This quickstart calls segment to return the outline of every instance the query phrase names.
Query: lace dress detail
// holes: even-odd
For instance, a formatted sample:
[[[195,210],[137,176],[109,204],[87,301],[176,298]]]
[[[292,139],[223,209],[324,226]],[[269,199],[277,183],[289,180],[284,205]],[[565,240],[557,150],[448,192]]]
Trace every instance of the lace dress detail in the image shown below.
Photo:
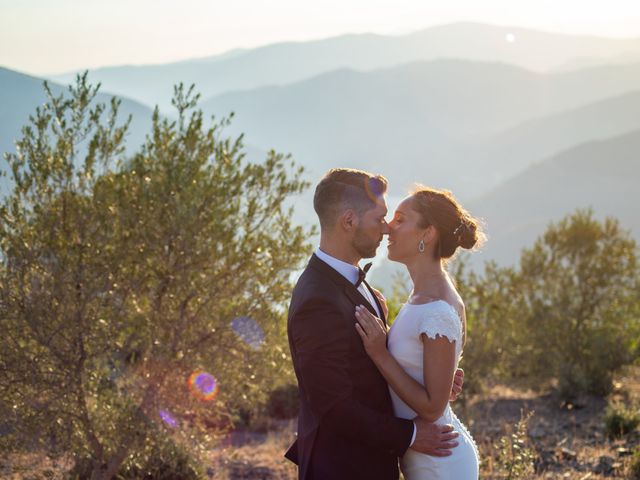
[[[443,337],[447,339],[450,343],[455,342],[455,348],[456,358],[459,359],[462,347],[462,324],[458,315],[453,306],[443,301],[439,300],[426,304],[412,306],[419,307],[428,305],[434,308],[420,312],[416,324],[418,336],[423,333],[432,339]]]
[[[463,327],[461,319],[454,307],[441,299],[427,304],[404,304],[389,332],[388,341],[389,350],[406,372],[420,384],[424,385],[423,365],[424,345],[421,338],[422,333],[432,339],[444,338],[455,344],[456,366],[460,359],[462,348]],[[433,457],[408,449],[400,463],[404,475],[407,480],[474,480],[478,478],[478,448],[468,430],[455,414],[448,404],[443,414],[435,423],[442,424],[452,424],[455,430],[460,433],[458,446],[452,450],[452,455],[448,457]],[[402,418],[413,419],[417,414],[390,388],[395,415]]]

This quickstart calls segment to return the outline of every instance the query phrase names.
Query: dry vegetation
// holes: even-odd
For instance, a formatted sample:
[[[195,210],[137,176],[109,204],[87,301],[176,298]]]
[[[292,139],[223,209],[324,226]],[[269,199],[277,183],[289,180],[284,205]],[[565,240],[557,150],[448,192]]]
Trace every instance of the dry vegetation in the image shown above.
[[[468,418],[468,424],[478,443],[482,456],[482,478],[489,479],[507,478],[496,465],[499,439],[504,436],[509,437],[524,412],[533,412],[528,428],[528,435],[531,446],[535,452],[535,473],[524,477],[532,480],[551,479],[589,480],[608,479],[630,479],[631,452],[640,447],[640,434],[638,430],[620,439],[610,439],[605,435],[604,412],[607,401],[599,397],[583,396],[573,404],[563,404],[554,394],[539,394],[514,390],[504,386],[498,386],[457,406],[460,417]],[[279,430],[251,440],[247,438],[236,446],[229,442],[227,446],[212,454],[212,461],[216,469],[216,478],[247,479],[295,479],[296,470],[281,456],[293,438],[294,423],[281,426]],[[610,398],[629,402],[640,400],[640,368],[636,367],[620,377],[616,383],[616,390]]]
[[[534,479],[568,479],[572,480],[623,479],[631,478],[629,471],[632,451],[640,447],[640,434],[637,430],[621,439],[613,440],[606,437],[604,426],[604,412],[607,401],[601,398],[585,396],[574,403],[565,405],[554,395],[513,390],[503,386],[498,386],[457,406],[461,417],[469,419],[468,424],[478,443],[483,457],[482,470],[484,479],[505,478],[503,473],[496,468],[497,445],[501,437],[510,435],[523,412],[534,412],[529,424],[528,435],[532,446],[535,451],[535,473],[527,478]],[[282,456],[293,437],[294,423],[281,426],[280,430],[251,440],[247,437],[236,446],[230,441],[227,446],[212,454],[212,461],[216,468],[216,478],[245,479],[295,479],[295,470]],[[635,367],[619,378],[612,398],[628,402],[640,400],[640,368]]]
[[[613,479],[631,479],[631,453],[640,448],[640,433],[638,429],[620,439],[607,438],[604,426],[604,411],[608,400],[596,397],[583,396],[573,404],[564,404],[554,395],[514,390],[504,386],[498,386],[457,404],[458,415],[465,418],[478,443],[482,456],[482,479],[508,479],[498,463],[500,438],[508,438],[524,412],[533,412],[527,430],[529,445],[534,451],[535,473],[521,477],[533,480],[552,479],[586,480]],[[211,452],[206,477],[220,479],[296,479],[296,469],[281,456],[294,437],[295,421],[273,422],[267,433],[238,430],[231,433],[219,447]],[[73,464],[69,459],[52,460],[41,454],[29,453],[0,460],[0,479],[29,479],[64,478],[64,474]],[[629,403],[640,401],[640,366],[629,369],[617,379],[615,391],[609,399]]]

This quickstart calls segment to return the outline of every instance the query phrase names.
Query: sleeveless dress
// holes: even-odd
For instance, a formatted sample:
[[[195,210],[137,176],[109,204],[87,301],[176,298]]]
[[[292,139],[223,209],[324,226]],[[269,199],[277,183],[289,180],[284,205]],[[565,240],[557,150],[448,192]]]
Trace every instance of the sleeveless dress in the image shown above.
[[[419,383],[424,385],[423,368],[423,344],[421,338],[422,332],[430,338],[444,337],[451,342],[455,341],[456,366],[459,361],[462,348],[462,322],[456,310],[443,299],[424,304],[404,304],[388,333],[388,349],[406,372]],[[409,449],[400,460],[400,467],[406,480],[477,480],[479,473],[478,451],[475,442],[466,428],[448,405],[443,414],[435,423],[440,424],[451,424],[459,434],[457,447],[452,450],[452,455],[445,457],[434,457]],[[418,415],[390,388],[395,415],[401,418],[412,419]]]

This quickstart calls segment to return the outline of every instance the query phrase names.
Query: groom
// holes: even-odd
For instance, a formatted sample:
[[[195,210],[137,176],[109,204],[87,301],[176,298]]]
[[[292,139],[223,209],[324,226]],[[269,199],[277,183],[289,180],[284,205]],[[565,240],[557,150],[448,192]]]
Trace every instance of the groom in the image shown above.
[[[387,384],[366,353],[355,327],[355,306],[362,304],[386,323],[384,303],[364,280],[364,272],[357,266],[360,259],[373,257],[388,227],[385,221],[387,210],[384,197],[387,187],[387,179],[363,171],[348,169],[331,169],[315,188],[314,208],[320,220],[321,232],[320,247],[311,258],[293,292],[288,315],[288,336],[293,363],[299,386],[300,404],[297,439],[285,456],[298,465],[300,480],[398,480],[398,459],[409,448],[434,456],[447,456],[457,443],[451,426],[441,426],[416,418],[412,421],[394,417]],[[461,390],[461,377],[457,376],[453,397]]]

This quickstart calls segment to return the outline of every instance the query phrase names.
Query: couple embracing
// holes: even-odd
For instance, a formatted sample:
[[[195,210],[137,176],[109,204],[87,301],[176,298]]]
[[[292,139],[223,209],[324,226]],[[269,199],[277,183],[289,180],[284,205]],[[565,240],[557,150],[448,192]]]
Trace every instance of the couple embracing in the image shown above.
[[[448,405],[462,390],[463,373],[457,368],[465,338],[465,312],[463,303],[443,265],[460,248],[473,248],[480,235],[477,222],[458,203],[449,192],[420,187],[400,203],[390,222],[386,222],[386,178],[359,170],[333,169],[328,172],[316,187],[313,204],[321,225],[320,244],[298,281],[292,295],[288,318],[288,336],[300,397],[297,439],[285,456],[298,465],[299,479],[308,480],[398,480],[398,462],[406,480],[474,480],[478,478],[478,452],[472,437]],[[365,281],[365,272],[358,265],[361,259],[374,257],[384,235],[388,235],[388,258],[406,265],[413,284],[413,290],[389,329],[387,325],[387,309],[384,297]]]

